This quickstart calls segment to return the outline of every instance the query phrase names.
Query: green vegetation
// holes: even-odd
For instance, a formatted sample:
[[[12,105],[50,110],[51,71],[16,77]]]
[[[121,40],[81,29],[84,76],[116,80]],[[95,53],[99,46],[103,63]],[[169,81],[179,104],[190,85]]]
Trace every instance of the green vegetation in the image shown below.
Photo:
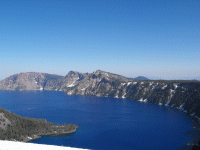
[[[42,119],[24,118],[20,116],[14,114],[1,108],[0,109],[0,113],[3,113],[6,118],[12,123],[8,124],[7,123],[6,129],[0,128],[0,140],[8,140],[27,141],[35,138],[39,138],[41,134],[42,135],[57,135],[64,134],[68,133],[75,132],[77,128],[77,126],[72,124],[57,125],[57,126],[50,122],[45,121],[47,120]],[[5,119],[1,119],[0,122],[1,124],[4,123]]]

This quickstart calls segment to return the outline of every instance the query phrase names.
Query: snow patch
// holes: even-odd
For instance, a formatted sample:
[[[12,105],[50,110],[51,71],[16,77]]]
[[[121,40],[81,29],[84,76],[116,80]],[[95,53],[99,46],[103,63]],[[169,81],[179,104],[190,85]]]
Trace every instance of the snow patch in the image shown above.
[[[175,89],[177,89],[178,85],[176,84],[174,84]]]
[[[138,83],[136,82],[131,83],[134,85]]]
[[[171,101],[172,98],[171,97],[165,105],[166,106],[168,106]]]
[[[0,140],[0,149],[3,150],[78,150],[82,148],[63,147],[63,146],[47,145],[42,144],[28,143],[13,141],[8,141]]]
[[[127,85],[128,86],[132,83],[130,82],[128,82]]]
[[[123,86],[127,83],[121,83],[122,87]]]
[[[195,111],[194,113],[190,114],[190,116],[194,116],[195,115]]]
[[[148,100],[146,99],[141,98],[141,99],[137,101],[144,102],[148,102]]]
[[[142,98],[139,100],[137,101],[143,102],[143,98]]]
[[[148,102],[148,100],[146,99],[144,99],[143,102]]]
[[[166,85],[161,88],[161,89],[165,89],[168,85]]]
[[[66,87],[73,87],[75,82],[76,82],[76,80],[71,84]]]
[[[172,98],[176,92],[175,90],[170,89],[170,95],[171,95],[168,101],[165,105],[166,106],[168,106],[171,101]]]
[[[186,103],[182,103],[178,109],[183,110],[184,110],[183,107],[183,105]]]
[[[126,93],[121,97],[123,98],[127,98],[125,97]]]

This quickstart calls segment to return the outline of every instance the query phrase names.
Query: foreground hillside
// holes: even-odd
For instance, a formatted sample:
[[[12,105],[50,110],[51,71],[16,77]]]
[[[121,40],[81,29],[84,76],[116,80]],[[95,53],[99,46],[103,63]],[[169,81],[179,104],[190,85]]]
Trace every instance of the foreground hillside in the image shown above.
[[[20,116],[14,114],[4,109],[0,108],[0,140],[22,141],[26,141],[25,142],[33,139],[40,138],[41,135],[51,135],[55,136],[58,135],[71,133],[75,132],[78,127],[76,125],[70,124],[59,126],[57,126],[52,123],[45,121],[47,120],[42,119],[38,119],[24,118]]]
[[[77,148],[65,147],[61,146],[47,145],[40,144],[26,143],[21,142],[7,141],[1,141],[0,139],[0,144],[1,148],[0,149],[3,150],[78,150],[82,148]]]

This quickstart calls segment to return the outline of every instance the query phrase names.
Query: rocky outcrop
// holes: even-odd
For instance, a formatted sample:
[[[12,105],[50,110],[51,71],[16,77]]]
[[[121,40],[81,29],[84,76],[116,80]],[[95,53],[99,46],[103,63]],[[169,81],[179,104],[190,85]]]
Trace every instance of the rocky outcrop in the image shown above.
[[[53,90],[57,91],[58,90],[63,91],[76,85],[81,80],[88,76],[88,74],[86,74],[70,71],[65,77],[63,76],[55,75],[44,73],[31,72],[25,73],[16,74],[11,76],[0,82],[0,89],[3,90],[17,90],[21,91],[24,90]]]
[[[133,100],[137,100],[143,102],[147,102],[160,105],[163,105],[176,108],[183,111],[189,115],[194,117],[198,121],[200,122],[200,81],[173,81],[151,80],[145,80],[141,81],[141,80],[128,79],[122,76],[116,75],[106,72],[100,71],[98,70],[89,75],[87,79],[83,80],[82,81],[66,91],[66,94],[71,95],[89,95],[105,97],[125,98]]]
[[[13,75],[0,82],[0,89],[3,90],[42,90],[47,89],[49,90],[58,86],[59,82],[62,77],[62,76],[46,74],[44,73],[30,72],[28,73],[22,73]]]
[[[139,77],[133,79],[103,71],[99,70],[89,73],[82,73],[71,71],[65,76],[61,76],[42,73],[36,73],[32,72],[28,73],[22,73],[11,76],[0,82],[0,89],[5,90],[44,90],[65,91],[69,95],[89,95],[105,97],[125,98],[133,100],[138,100],[142,102],[147,102],[160,105],[163,105],[180,109],[189,115],[193,117],[198,121],[200,121],[200,81],[190,80],[191,81],[179,80],[174,81],[156,80],[149,80],[144,77]]]

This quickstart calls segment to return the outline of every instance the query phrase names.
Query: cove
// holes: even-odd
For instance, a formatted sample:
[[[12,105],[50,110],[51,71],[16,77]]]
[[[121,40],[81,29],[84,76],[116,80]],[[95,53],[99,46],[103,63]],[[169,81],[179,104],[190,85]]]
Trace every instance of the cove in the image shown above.
[[[79,96],[75,95],[70,96],[65,94],[64,92],[48,91],[0,91],[0,107],[1,107],[23,117],[46,119],[51,122],[58,124],[67,123],[72,123],[79,126],[78,131],[71,135],[52,137],[44,136],[43,138],[30,141],[32,143],[59,145],[82,148],[93,149],[133,149],[137,150],[146,149],[152,150],[159,149],[177,149],[185,146],[193,137],[185,133],[190,131],[194,131],[192,120],[183,113],[169,107],[154,105],[156,104],[142,103],[141,102],[124,99],[119,99],[108,97]]]

